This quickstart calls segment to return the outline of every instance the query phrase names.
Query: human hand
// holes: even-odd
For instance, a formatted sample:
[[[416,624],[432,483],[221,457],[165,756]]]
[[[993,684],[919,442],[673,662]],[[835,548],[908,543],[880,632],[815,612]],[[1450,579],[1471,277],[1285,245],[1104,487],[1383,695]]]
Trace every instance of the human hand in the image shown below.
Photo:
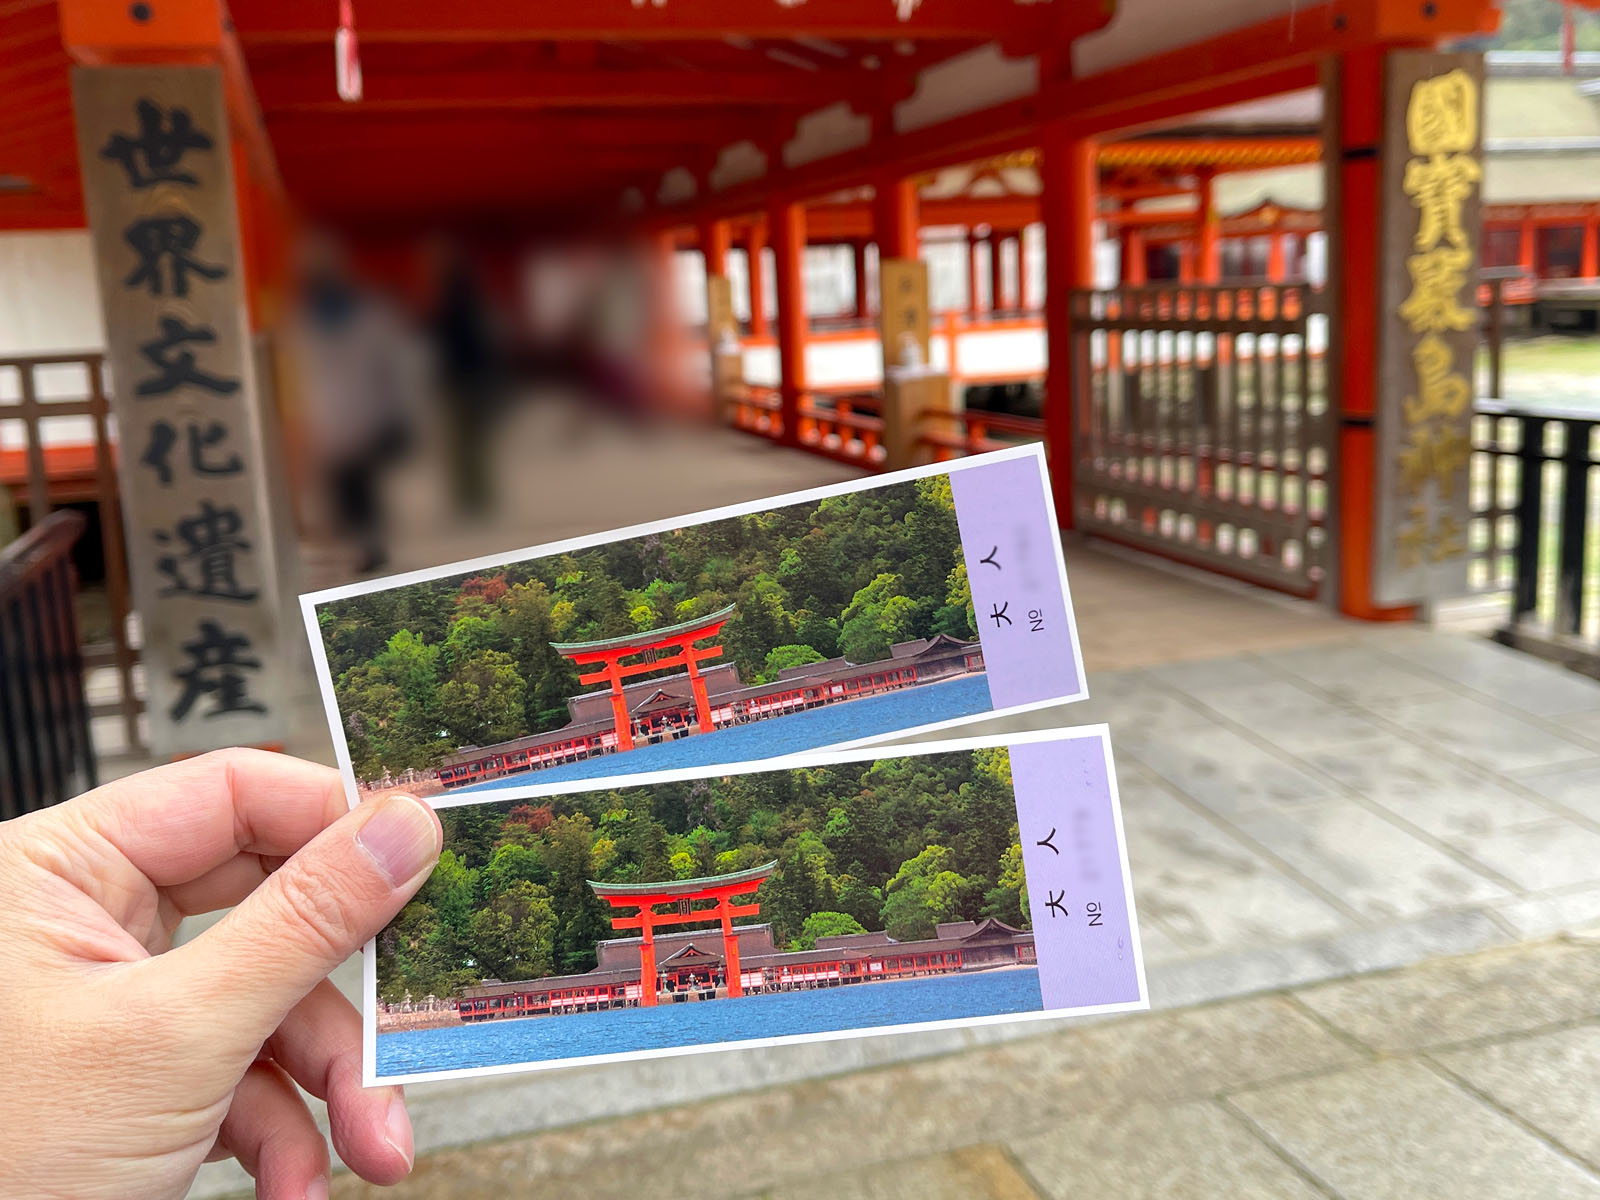
[[[399,1087],[361,1088],[361,1017],[325,977],[386,925],[429,876],[443,839],[437,816],[421,801],[399,795],[348,810],[337,772],[280,755],[234,749],[151,770],[0,826],[0,1196],[147,1199],[183,1196],[203,1161],[232,1154],[257,1179],[258,1196],[287,1200],[327,1196],[329,1151],[294,1083],[327,1101],[333,1142],[345,1164],[373,1183],[395,1183],[411,1170],[413,1137]],[[173,949],[170,939],[181,917],[238,906],[195,940]]]

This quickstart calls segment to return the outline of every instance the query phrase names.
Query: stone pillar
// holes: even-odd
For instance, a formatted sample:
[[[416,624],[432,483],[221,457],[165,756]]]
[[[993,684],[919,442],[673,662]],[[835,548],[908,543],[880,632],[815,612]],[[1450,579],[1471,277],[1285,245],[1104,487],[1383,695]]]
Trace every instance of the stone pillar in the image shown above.
[[[72,88],[85,204],[95,253],[121,453],[119,471],[134,605],[142,619],[151,751],[161,758],[232,744],[281,744],[287,731],[291,676],[308,668],[297,652],[304,639],[294,616],[291,532],[273,414],[265,402],[250,330],[238,194],[221,71],[213,66],[75,67]]]

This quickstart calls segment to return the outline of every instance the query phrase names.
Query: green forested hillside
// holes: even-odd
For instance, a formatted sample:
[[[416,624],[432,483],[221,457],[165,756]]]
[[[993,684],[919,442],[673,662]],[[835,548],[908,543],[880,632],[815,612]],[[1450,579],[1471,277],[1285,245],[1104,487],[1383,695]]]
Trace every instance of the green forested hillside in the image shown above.
[[[385,1000],[446,994],[489,977],[508,980],[584,971],[596,965],[595,944],[611,935],[608,905],[596,898],[586,881],[641,882],[721,874],[777,860],[777,871],[758,891],[761,914],[782,946],[807,949],[821,934],[883,929],[901,940],[932,935],[937,921],[993,916],[1015,925],[1027,925],[1027,907],[1008,752],[998,749],[890,759],[562,796],[546,802],[512,802],[444,808],[445,854],[429,883],[379,939],[379,991]]]
[[[580,551],[471,576],[459,576],[323,604],[318,618],[357,775],[431,765],[464,744],[482,745],[559,727],[569,720],[564,701],[581,690],[576,669],[549,644],[612,637],[675,623],[736,604],[722,637],[725,653],[748,683],[773,678],[782,667],[843,654],[858,663],[886,657],[892,642],[943,632],[974,637],[970,595],[948,477],[938,476]]]

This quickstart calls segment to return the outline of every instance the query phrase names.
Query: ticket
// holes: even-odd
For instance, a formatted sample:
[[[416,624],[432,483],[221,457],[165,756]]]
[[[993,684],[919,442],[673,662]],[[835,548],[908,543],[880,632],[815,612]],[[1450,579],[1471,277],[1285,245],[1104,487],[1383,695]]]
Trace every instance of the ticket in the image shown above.
[[[559,794],[511,800],[492,790],[450,793],[437,801],[446,836],[440,863],[423,889],[367,950],[364,964],[365,1078],[370,1085],[1019,1020],[1147,1008],[1148,1000],[1109,736],[1104,725],[798,755],[708,776],[694,768],[659,772],[621,787],[585,779]]]
[[[335,748],[352,804],[364,790],[401,785],[427,796],[485,793],[508,799],[558,794],[582,780],[618,784],[648,773],[698,766],[702,773],[824,748],[860,744],[1084,698],[1087,693],[1062,552],[1041,447],[1027,446],[308,594],[302,605]]]

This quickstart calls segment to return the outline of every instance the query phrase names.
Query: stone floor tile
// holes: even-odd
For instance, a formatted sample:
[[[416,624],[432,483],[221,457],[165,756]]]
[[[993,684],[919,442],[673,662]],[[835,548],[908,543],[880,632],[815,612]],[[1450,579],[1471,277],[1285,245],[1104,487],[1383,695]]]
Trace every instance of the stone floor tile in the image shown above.
[[[1167,793],[1137,786],[1123,791],[1123,811],[1138,912],[1166,929],[1192,955],[1303,939],[1333,932],[1346,922],[1340,913],[1288,877],[1253,849]]]
[[[1270,671],[1294,675],[1338,699],[1361,705],[1373,699],[1392,699],[1441,694],[1449,689],[1436,678],[1359,641],[1351,640],[1332,644],[1301,647],[1257,656],[1257,661]]]
[[[1600,1179],[1494,1109],[1425,1066],[1412,1061],[1391,1061],[1282,1084],[1229,1098],[1286,1155],[1339,1196],[1376,1200],[1416,1200],[1421,1197],[1457,1200],[1585,1200],[1600,1196]]]
[[[1176,788],[1224,817],[1261,812],[1302,812],[1314,802],[1337,797],[1333,787],[1234,732],[1219,726],[1179,730],[1146,739],[1121,735],[1118,741],[1122,752],[1155,771]]]
[[[1522,939],[1529,940],[1546,938],[1556,934],[1600,928],[1600,885],[1572,890],[1514,899],[1493,905],[1492,911]]]
[[[1585,741],[1592,746],[1600,749],[1600,712],[1590,712],[1558,715],[1546,718],[1573,736]]]
[[[1373,701],[1370,708],[1414,734],[1428,740],[1457,755],[1494,771],[1511,772],[1593,758],[1593,749],[1466,695]]]
[[[742,1195],[752,1200],[807,1200],[823,1195],[833,1200],[1045,1200],[1044,1193],[1036,1189],[1020,1171],[1010,1152],[1001,1145],[985,1144],[934,1155],[920,1155],[901,1160],[872,1164],[856,1164],[837,1169],[824,1168],[797,1180]],[[703,1183],[696,1193],[701,1196],[719,1194],[721,1182],[709,1186]],[[736,1188],[736,1171],[727,1182]]]
[[[1147,968],[1192,957],[1198,953],[1190,943],[1165,927],[1162,922],[1141,910],[1138,915],[1140,948]]]
[[[1147,675],[1165,685],[1177,689],[1201,699],[1209,692],[1246,686],[1265,686],[1281,680],[1250,657],[1231,656],[1158,666],[1147,668]]]
[[[1600,825],[1600,765],[1590,762],[1563,767],[1548,771],[1521,773],[1515,777],[1523,786]]]
[[[1204,691],[1198,698],[1208,708],[1237,725],[1243,726],[1267,741],[1293,753],[1369,740],[1382,734],[1383,727],[1339,702],[1326,699],[1289,680]]]
[[[1537,892],[1600,881],[1600,833],[1559,817],[1541,824],[1477,837],[1462,837],[1453,841],[1466,853],[1525,890]]]
[[[1170,961],[1151,968],[1148,978],[1152,1007],[1166,1009],[1261,992],[1273,988],[1299,986],[1352,974],[1396,968],[1432,955],[1460,954],[1500,945],[1508,938],[1503,927],[1482,911],[1469,909],[1374,926],[1348,928],[1331,936],[1297,943]]]
[[[1489,1037],[1503,1037],[1563,1022],[1600,1016],[1600,946],[1568,941],[1553,941],[1422,963],[1403,970],[1317,985],[1294,992],[1296,998],[1330,1024],[1374,1049],[1386,1052],[1413,1051]]]
[[[1352,800],[1314,803],[1295,813],[1254,813],[1235,818],[1241,829],[1287,864],[1365,919],[1378,921],[1493,900],[1508,895],[1503,887]]]
[[[1305,751],[1298,757],[1336,781],[1342,787],[1362,796],[1377,799],[1399,796],[1487,790],[1506,795],[1505,816],[1477,832],[1535,822],[1549,816],[1551,811],[1517,793],[1508,777],[1441,753],[1439,747],[1402,732],[1383,730],[1363,742],[1343,746]]]
[[[1436,1055],[1436,1061],[1493,1101],[1535,1127],[1593,1168],[1600,1168],[1600,1124],[1595,1118],[1600,1102],[1600,1024],[1586,1023],[1578,1027]]]
[[[1423,639],[1389,649],[1388,653],[1468,688],[1525,711],[1542,716],[1600,711],[1600,683],[1564,668],[1484,638],[1442,636]]]
[[[1063,1200],[1085,1197],[1114,1197],[1118,1200],[1212,1200],[1224,1196],[1241,1200],[1308,1200],[1323,1196],[1233,1115],[1211,1101],[1202,1101],[1167,1107],[1141,1106],[1120,1112],[1099,1113],[1055,1126],[1047,1132],[1011,1142],[1011,1151],[1045,1194]]]

